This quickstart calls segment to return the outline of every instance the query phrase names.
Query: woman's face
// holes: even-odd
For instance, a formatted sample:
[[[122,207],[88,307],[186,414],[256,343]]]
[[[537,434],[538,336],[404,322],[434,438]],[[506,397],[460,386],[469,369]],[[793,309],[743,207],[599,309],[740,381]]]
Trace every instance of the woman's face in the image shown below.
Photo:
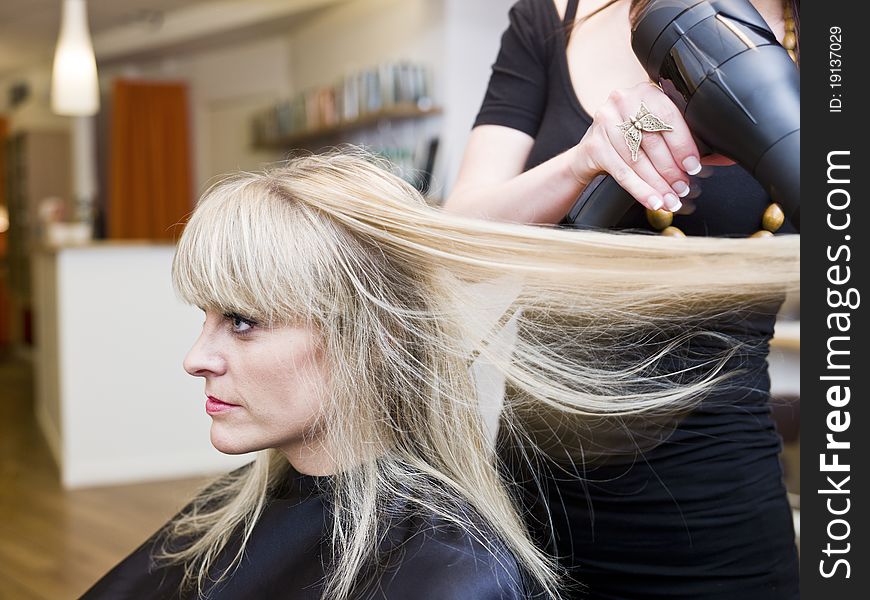
[[[225,315],[207,310],[202,332],[184,360],[184,368],[191,375],[205,379],[206,410],[212,418],[211,441],[218,450],[232,455],[270,448],[280,449],[296,469],[308,474],[327,474],[329,467],[315,423],[320,413],[325,377],[324,361],[313,328],[291,326],[268,328],[236,315]]]

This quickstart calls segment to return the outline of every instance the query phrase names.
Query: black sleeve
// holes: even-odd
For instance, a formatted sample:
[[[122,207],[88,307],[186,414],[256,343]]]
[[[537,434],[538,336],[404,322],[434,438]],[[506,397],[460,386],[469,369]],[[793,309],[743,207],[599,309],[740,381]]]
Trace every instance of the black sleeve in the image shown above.
[[[489,124],[506,126],[523,132],[533,137],[537,134],[546,100],[548,81],[547,36],[544,32],[541,4],[551,0],[520,0],[509,11],[510,24],[503,34],[498,57],[493,65],[490,80],[481,108],[473,126]]]

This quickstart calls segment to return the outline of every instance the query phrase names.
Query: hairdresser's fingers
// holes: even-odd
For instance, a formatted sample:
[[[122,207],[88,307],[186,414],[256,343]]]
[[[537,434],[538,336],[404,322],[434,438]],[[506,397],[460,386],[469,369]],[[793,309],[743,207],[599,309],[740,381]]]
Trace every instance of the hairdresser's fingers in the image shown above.
[[[604,170],[610,174],[618,184],[643,205],[647,208],[654,210],[666,208],[666,202],[670,205],[679,207],[679,202],[661,177],[656,174],[655,170],[651,166],[648,161],[644,161],[645,165],[639,168],[635,165],[630,165],[611,147],[611,156],[606,157]],[[663,193],[658,190],[664,187],[668,187],[668,191]],[[655,185],[649,184],[650,180],[654,181]]]
[[[646,156],[651,165],[662,178],[676,194],[680,198],[687,196],[689,192],[689,177],[686,171],[678,165],[670,149],[662,136],[654,133],[644,133],[641,145],[642,154]],[[672,206],[665,206],[669,210],[675,211],[679,208],[679,200]]]
[[[637,154],[633,155],[630,147],[618,124],[619,115],[612,106],[605,105],[598,113],[596,117],[602,123],[611,147],[623,159],[615,164],[611,156],[607,158],[607,164],[600,165],[608,172],[612,174],[611,168],[620,169],[623,165],[627,165],[646,183],[655,190],[655,198],[636,198],[643,204],[658,204],[657,199],[662,201],[661,207],[672,211],[680,209],[680,201],[677,194],[671,185],[661,174],[644,151],[638,149]],[[616,122],[616,126],[608,125]]]
[[[645,159],[645,164],[649,166],[645,176],[653,179],[654,186],[636,171],[636,165],[627,163],[615,148],[607,132],[608,125],[594,122],[574,151],[581,157],[576,160],[582,165],[582,170],[589,173],[600,173],[605,172],[611,175],[617,183],[646,208],[657,210],[664,207],[664,195],[670,192],[670,188],[665,181],[658,176]]]
[[[611,93],[605,106],[605,110],[614,110],[620,120],[614,133],[623,136],[624,149],[621,153],[625,159],[631,158],[633,141],[638,155],[645,154],[661,177],[666,181],[676,195],[682,197],[686,196],[689,190],[688,170],[697,174],[699,167],[697,158],[698,151],[687,125],[676,106],[657,86],[647,82],[625,90],[616,90]],[[679,202],[675,202],[672,211],[679,207]]]
[[[647,205],[658,205],[658,199],[662,201],[661,205],[656,207],[671,211],[679,210],[681,205],[678,193],[673,187],[661,174],[645,152],[639,152],[636,160],[622,152],[616,151],[620,140],[612,140],[614,150],[621,160],[618,162],[611,160],[610,164],[615,166],[607,166],[607,172],[612,174],[611,168],[619,169],[625,164],[639,177],[656,192],[656,198],[644,203],[643,198],[637,198],[643,205],[649,208],[654,208]]]
[[[672,127],[670,131],[662,131],[659,135],[666,143],[676,164],[680,166],[689,175],[697,174],[700,170],[700,153],[689,128],[681,112],[673,102],[662,90],[659,86],[651,82],[646,82],[634,87],[641,92],[648,108],[651,113]]]

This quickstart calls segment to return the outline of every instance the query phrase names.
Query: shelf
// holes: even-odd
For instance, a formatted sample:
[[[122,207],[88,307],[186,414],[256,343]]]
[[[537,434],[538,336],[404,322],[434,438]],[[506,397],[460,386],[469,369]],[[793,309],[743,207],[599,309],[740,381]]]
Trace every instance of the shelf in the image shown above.
[[[358,130],[373,126],[382,121],[393,121],[425,117],[439,114],[443,111],[439,108],[422,109],[412,104],[398,105],[375,112],[368,113],[354,120],[297,132],[283,137],[267,140],[256,140],[253,146],[263,149],[273,149],[284,150],[306,145],[313,141],[338,135],[343,135]]]

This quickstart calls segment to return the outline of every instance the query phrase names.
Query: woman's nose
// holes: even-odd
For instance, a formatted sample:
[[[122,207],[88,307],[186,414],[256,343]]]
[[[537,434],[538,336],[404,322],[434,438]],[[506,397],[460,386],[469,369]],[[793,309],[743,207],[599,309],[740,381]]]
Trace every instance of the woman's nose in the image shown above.
[[[221,375],[226,371],[226,362],[218,350],[211,341],[204,331],[199,337],[184,359],[183,364],[185,371],[192,376],[204,377]]]

